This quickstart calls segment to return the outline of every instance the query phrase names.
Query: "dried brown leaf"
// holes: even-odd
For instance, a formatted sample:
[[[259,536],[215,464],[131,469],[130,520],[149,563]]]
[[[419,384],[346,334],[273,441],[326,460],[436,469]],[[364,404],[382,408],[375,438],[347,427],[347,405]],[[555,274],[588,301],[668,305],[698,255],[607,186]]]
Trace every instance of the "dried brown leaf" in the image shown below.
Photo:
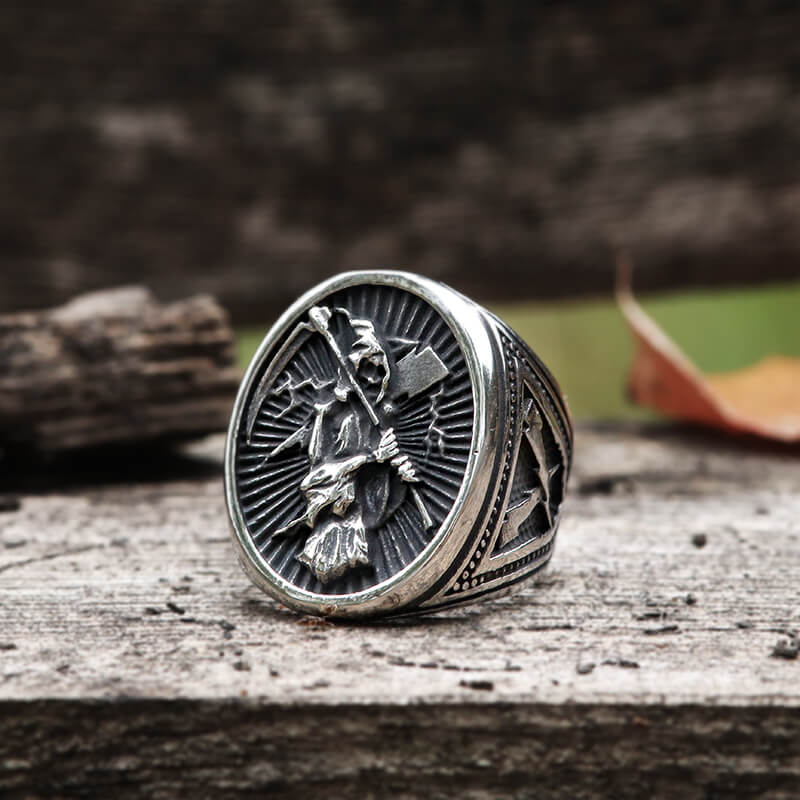
[[[649,316],[635,300],[630,289],[630,265],[623,259],[619,259],[617,301],[636,342],[636,354],[629,373],[628,386],[632,399],[639,404],[653,408],[674,418],[700,423],[734,433],[749,434],[789,443],[800,443],[800,359],[781,356],[770,356],[747,368],[725,373],[704,375]]]

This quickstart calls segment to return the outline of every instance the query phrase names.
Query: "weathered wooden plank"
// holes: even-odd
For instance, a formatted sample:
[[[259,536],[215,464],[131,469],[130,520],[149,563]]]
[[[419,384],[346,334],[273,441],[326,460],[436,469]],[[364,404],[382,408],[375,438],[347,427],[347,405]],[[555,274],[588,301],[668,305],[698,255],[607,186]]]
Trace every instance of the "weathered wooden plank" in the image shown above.
[[[229,542],[219,474],[219,438],[195,449],[195,457],[210,454],[204,477],[151,482],[144,464],[139,477],[119,486],[83,486],[81,474],[71,474],[60,490],[39,494],[18,485],[19,506],[0,514],[0,793],[10,797],[71,796],[100,791],[122,797],[170,797],[182,791],[210,797],[271,791],[273,796],[378,797],[383,795],[482,798],[547,796],[793,797],[800,778],[800,659],[773,653],[800,628],[797,555],[800,542],[800,463],[795,452],[715,439],[672,429],[578,429],[575,470],[553,566],[538,583],[514,597],[429,618],[356,626],[301,619],[259,594],[241,573]]]
[[[22,447],[48,453],[90,446],[136,442],[139,446],[151,440],[185,438],[224,430],[239,376],[235,363],[234,337],[225,311],[209,296],[201,296],[162,306],[144,288],[133,287],[83,295],[53,310],[0,315],[0,446]]]
[[[639,289],[800,276],[800,227],[796,223],[800,174],[800,95],[797,91],[800,13],[796,4],[756,0],[744,4],[681,0],[664,3],[612,2],[416,2],[399,6],[333,0],[205,3],[202,12],[188,0],[143,0],[120,7],[98,2],[80,4],[64,15],[62,3],[5,2],[0,27],[0,186],[0,308],[53,305],[86,288],[133,281],[150,284],[162,298],[183,297],[189,287],[217,295],[237,319],[261,322],[324,275],[351,268],[401,267],[438,277],[472,294],[510,298],[608,290],[612,283],[612,248],[626,245],[635,259]]]
[[[87,797],[151,798],[161,800],[187,796],[202,798],[253,797],[286,798],[369,798],[495,800],[499,798],[667,798],[706,800],[710,797],[796,799],[800,767],[797,751],[797,708],[690,706],[519,703],[509,706],[470,698],[456,705],[336,705],[308,703],[301,706],[271,705],[257,699],[234,702],[145,699],[114,704],[71,700],[4,704],[0,727],[2,756],[0,782],[4,798]]]

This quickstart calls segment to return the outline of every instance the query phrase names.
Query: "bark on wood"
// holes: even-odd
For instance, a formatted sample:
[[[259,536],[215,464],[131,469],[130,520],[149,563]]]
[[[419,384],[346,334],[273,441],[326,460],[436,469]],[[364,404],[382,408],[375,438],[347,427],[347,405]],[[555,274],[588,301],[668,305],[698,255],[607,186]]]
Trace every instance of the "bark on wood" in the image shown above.
[[[225,429],[237,381],[233,335],[224,311],[211,297],[200,297],[161,306],[144,288],[129,288],[84,295],[52,311],[0,315],[0,445],[7,448],[24,446],[46,453],[89,446],[197,436]]]
[[[533,3],[526,0],[402,4],[241,0],[204,6],[185,0],[142,0],[122,6],[91,2],[64,15],[62,3],[6,3],[0,22],[0,106],[5,110],[0,138],[0,304],[5,309],[56,304],[81,289],[144,280],[163,297],[182,297],[190,286],[215,293],[238,320],[262,321],[325,274],[351,268],[402,267],[437,277],[477,295],[512,298],[607,290],[612,284],[612,246],[628,246],[635,260],[639,288],[786,278],[800,276],[800,177],[799,8],[788,2],[723,3],[706,0]]]
[[[536,584],[509,598],[418,620],[348,627],[299,618],[261,595],[240,572],[228,537],[219,470],[220,438],[194,449],[193,464],[205,463],[205,477],[153,483],[145,464],[138,479],[116,487],[82,486],[82,475],[65,475],[63,488],[45,495],[20,492],[20,507],[0,517],[0,795],[9,798],[99,796],[162,798],[255,796],[533,798],[750,797],[793,798],[800,780],[800,659],[774,655],[776,644],[800,629],[797,577],[800,507],[800,463],[795,452],[733,443],[673,430],[580,429],[577,436],[575,469],[552,567]]]

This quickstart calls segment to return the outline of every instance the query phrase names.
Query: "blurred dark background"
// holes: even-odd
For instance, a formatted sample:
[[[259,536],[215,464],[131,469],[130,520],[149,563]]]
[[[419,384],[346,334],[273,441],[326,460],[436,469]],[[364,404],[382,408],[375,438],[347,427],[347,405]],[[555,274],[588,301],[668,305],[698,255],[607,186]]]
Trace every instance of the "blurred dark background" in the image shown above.
[[[634,257],[638,289],[750,283],[800,277],[800,6],[796,2],[684,0],[669,2],[560,2],[421,0],[394,4],[332,0],[306,2],[138,0],[134,2],[3,2],[0,16],[0,310],[49,306],[83,290],[131,282],[148,284],[163,300],[205,290],[217,295],[238,323],[263,322],[319,278],[347,268],[400,267],[434,276],[486,300],[537,299],[609,292],[614,248],[626,247]]]

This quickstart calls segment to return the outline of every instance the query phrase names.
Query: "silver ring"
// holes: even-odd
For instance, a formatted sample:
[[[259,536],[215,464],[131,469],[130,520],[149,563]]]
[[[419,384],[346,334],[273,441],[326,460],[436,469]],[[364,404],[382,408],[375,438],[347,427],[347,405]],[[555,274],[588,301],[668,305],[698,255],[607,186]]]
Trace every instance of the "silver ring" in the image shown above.
[[[253,582],[280,602],[300,612],[336,617],[363,617],[423,613],[506,593],[544,568],[552,555],[571,460],[573,427],[556,381],[528,346],[502,321],[482,307],[440,283],[401,271],[348,272],[326,281],[302,296],[283,314],[260,345],[241,383],[229,426],[225,457],[226,499],[238,556]]]

